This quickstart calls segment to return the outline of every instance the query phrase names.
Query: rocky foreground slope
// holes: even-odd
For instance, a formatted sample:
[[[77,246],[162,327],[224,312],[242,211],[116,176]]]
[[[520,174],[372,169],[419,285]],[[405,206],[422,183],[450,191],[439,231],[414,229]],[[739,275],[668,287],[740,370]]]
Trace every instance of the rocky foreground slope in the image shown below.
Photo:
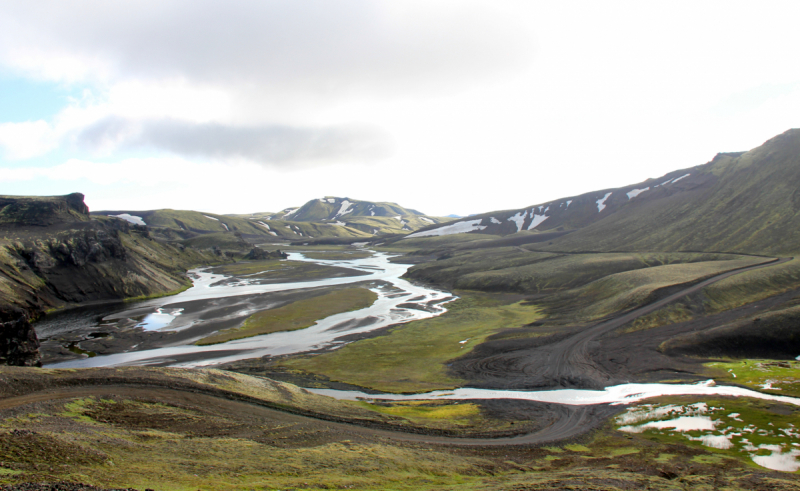
[[[193,265],[219,260],[215,254],[153,239],[147,227],[134,225],[122,219],[103,217],[91,217],[80,193],[65,196],[49,197],[0,197],[0,307],[0,364],[21,365],[35,365],[39,363],[38,342],[30,323],[46,311],[75,304],[163,294],[186,287],[190,283],[184,271]]]

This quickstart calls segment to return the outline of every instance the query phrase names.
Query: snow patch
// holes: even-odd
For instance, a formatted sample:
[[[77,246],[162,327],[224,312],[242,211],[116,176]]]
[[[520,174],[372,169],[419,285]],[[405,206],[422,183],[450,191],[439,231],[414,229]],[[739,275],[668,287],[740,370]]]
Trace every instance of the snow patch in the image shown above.
[[[532,220],[527,229],[527,230],[531,230],[535,228],[544,221],[550,217],[543,215],[538,215],[534,214],[532,217]]]
[[[472,220],[459,222],[431,230],[423,231],[410,234],[405,238],[431,236],[439,236],[471,232],[485,229],[486,226],[480,226],[481,219]]]
[[[436,222],[428,218],[424,217],[420,217],[420,220],[426,222],[430,224],[434,224]]]
[[[215,221],[219,221],[218,219],[210,216],[204,215],[203,216],[207,218]]]
[[[566,202],[566,206],[565,210],[566,209],[569,207],[573,200],[567,200]]]
[[[332,225],[341,226],[343,227],[347,225],[346,224],[345,222],[337,221],[333,223],[332,224]]]
[[[507,219],[507,221],[512,221],[516,223],[517,227],[517,232],[521,231],[525,220],[527,217],[527,209],[524,213],[520,212],[519,212],[515,215]]]
[[[296,213],[301,208],[293,208],[295,209],[290,209],[291,211],[285,213],[283,217],[283,219],[285,219],[290,216]]]
[[[648,187],[641,189],[634,189],[626,193],[629,199],[629,200],[650,189],[649,185]]]
[[[345,199],[341,204],[340,210],[339,211],[334,217],[334,218],[338,218],[338,217],[351,212],[354,211],[349,208],[354,204]]]
[[[147,225],[140,216],[135,216],[125,213],[118,215],[109,215],[110,217],[114,217],[122,219],[131,223],[135,225],[143,225],[141,226]]]
[[[224,223],[221,223],[222,226],[225,227],[226,231],[230,231],[229,230],[228,226]]]
[[[402,218],[401,215],[397,215],[399,216],[392,217],[402,222]]]
[[[606,207],[605,202],[605,201],[611,196],[612,192],[608,192],[604,197],[596,201],[598,209],[598,212],[600,212]]]
[[[673,184],[685,178],[690,176],[692,174],[688,173],[684,175],[673,180],[672,183]]]
[[[501,224],[502,222],[498,220],[494,217],[491,217],[490,220],[491,223],[497,224]]]
[[[334,202],[335,204],[335,199],[333,198],[328,198],[327,200],[328,202],[333,204]]]

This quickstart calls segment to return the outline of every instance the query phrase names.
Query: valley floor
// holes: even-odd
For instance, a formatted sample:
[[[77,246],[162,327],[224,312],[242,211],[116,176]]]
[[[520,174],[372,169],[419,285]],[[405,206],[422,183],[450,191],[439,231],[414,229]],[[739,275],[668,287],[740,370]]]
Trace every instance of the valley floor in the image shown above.
[[[353,337],[351,344],[307,354],[258,358],[226,364],[227,371],[165,368],[120,368],[68,370],[0,369],[0,483],[74,481],[107,488],[204,489],[800,489],[794,447],[800,447],[800,436],[793,425],[800,415],[798,406],[740,398],[676,397],[651,399],[637,406],[571,406],[507,400],[382,402],[378,401],[338,401],[306,392],[296,386],[363,389],[367,391],[416,392],[465,386],[505,389],[598,388],[629,381],[692,382],[710,377],[774,394],[800,396],[800,364],[786,355],[797,347],[792,337],[800,295],[796,260],[724,255],[560,255],[515,248],[464,255],[433,253],[445,259],[423,263],[417,270],[430,277],[487,286],[516,273],[521,291],[460,290],[444,315],[395,325]],[[251,305],[304,323],[309,301],[335,292],[298,293],[264,298]],[[710,406],[692,416],[707,418],[713,429],[664,427],[669,421],[699,405]],[[622,431],[624,416],[633,410],[658,413],[640,420],[641,431]],[[205,337],[224,327],[235,335],[252,312],[226,324],[202,328]],[[101,347],[111,353],[121,348],[100,338],[76,343],[76,348]],[[204,313],[241,311],[240,306],[207,300]],[[230,266],[240,275],[260,274],[252,264]],[[769,459],[784,459],[783,473],[763,466]],[[121,325],[107,337],[122,339],[133,325]],[[588,267],[582,284],[571,273]],[[723,439],[732,445],[718,448],[705,443]],[[560,285],[553,290],[532,291],[542,285]],[[341,259],[342,250],[319,254]],[[64,347],[65,333],[52,344]],[[259,329],[273,329],[260,319]],[[160,342],[156,331],[146,336]]]

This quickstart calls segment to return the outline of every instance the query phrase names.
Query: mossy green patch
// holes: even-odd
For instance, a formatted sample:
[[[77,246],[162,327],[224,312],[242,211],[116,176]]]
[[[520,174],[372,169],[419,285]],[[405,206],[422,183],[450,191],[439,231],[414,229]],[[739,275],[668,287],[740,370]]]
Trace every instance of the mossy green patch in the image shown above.
[[[568,444],[570,445],[565,445],[565,447],[564,448],[573,452],[589,452],[590,450],[589,448],[584,445],[576,444]]]
[[[228,275],[235,277],[242,277],[246,275],[248,280],[256,280],[276,282],[307,281],[335,277],[367,275],[364,272],[348,268],[316,264],[308,262],[287,260],[265,260],[261,261],[246,261],[214,267],[210,270],[212,273]]]
[[[769,360],[746,359],[729,361],[711,362],[704,364],[707,369],[708,375],[712,376],[717,380],[730,384],[743,385],[756,390],[777,395],[800,397],[800,361],[794,360],[785,360],[781,361]]]
[[[290,331],[307,328],[315,324],[319,320],[339,313],[367,308],[374,303],[377,298],[377,294],[371,290],[357,287],[337,290],[317,297],[296,301],[281,307],[258,312],[247,318],[241,327],[223,330],[197,341],[196,345],[207,345],[221,343],[233,340],[281,331]]]
[[[659,398],[657,402],[629,408],[627,413],[620,416],[615,420],[616,426],[622,430],[652,441],[672,445],[682,445],[704,450],[704,456],[696,457],[694,461],[705,464],[717,464],[726,458],[733,458],[753,466],[752,456],[769,453],[776,448],[788,452],[800,445],[800,434],[796,426],[800,412],[800,408],[772,401],[746,398],[707,398],[698,403],[696,398],[684,396]],[[681,430],[676,429],[675,425],[687,423],[691,425]],[[660,421],[658,425],[647,424]]]
[[[331,379],[388,392],[415,392],[451,388],[461,385],[463,381],[454,377],[447,372],[448,361],[464,355],[490,335],[504,329],[523,326],[541,318],[542,314],[537,307],[510,300],[506,296],[461,292],[461,299],[447,305],[448,312],[438,317],[411,322],[392,328],[387,335],[360,341],[347,345],[335,351],[314,356],[296,358],[279,362],[284,366],[313,373],[323,374]]]

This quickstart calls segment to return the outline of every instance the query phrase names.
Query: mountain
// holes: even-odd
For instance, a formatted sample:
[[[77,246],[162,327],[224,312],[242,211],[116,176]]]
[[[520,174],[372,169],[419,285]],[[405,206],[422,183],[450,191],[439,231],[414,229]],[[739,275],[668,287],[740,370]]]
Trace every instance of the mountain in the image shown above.
[[[256,242],[262,242],[290,240],[301,240],[305,238],[328,237],[347,237],[360,238],[369,235],[356,229],[343,227],[336,224],[313,224],[275,219],[270,215],[220,215],[211,213],[183,210],[162,209],[146,211],[125,211],[121,210],[91,212],[95,216],[107,216],[121,219],[136,225],[146,225],[157,238],[173,241],[185,241],[186,245],[192,245],[198,242],[207,243],[215,241],[210,236],[216,237],[220,247],[231,241],[236,236]]]
[[[281,212],[280,218],[285,220],[322,222],[329,221],[341,221],[355,217],[371,217],[420,216],[425,214],[418,211],[405,208],[394,203],[362,201],[346,198],[328,197],[311,200],[299,208],[287,209]]]
[[[365,201],[328,196],[323,198],[311,200],[298,208],[288,208],[276,213],[257,213],[250,215],[231,215],[229,216],[250,220],[259,220],[270,225],[278,220],[290,224],[290,228],[303,229],[303,223],[316,223],[323,227],[331,225],[353,232],[357,231],[359,236],[406,234],[428,226],[450,221],[449,217],[437,217],[427,216],[417,210],[405,208],[394,203]],[[304,237],[316,238],[335,237],[347,237],[345,234],[323,233],[324,228],[319,232],[304,233]],[[285,238],[296,239],[297,237],[285,236]]]
[[[617,188],[610,188],[539,204],[521,209],[498,211],[468,217],[443,225],[431,226],[408,235],[407,238],[444,235],[469,232],[505,236],[518,233],[518,243],[548,242],[540,249],[569,252],[593,251],[707,251],[761,254],[789,254],[800,248],[800,131],[794,128],[747,152],[722,153],[706,164],[671,172],[659,178]]]

